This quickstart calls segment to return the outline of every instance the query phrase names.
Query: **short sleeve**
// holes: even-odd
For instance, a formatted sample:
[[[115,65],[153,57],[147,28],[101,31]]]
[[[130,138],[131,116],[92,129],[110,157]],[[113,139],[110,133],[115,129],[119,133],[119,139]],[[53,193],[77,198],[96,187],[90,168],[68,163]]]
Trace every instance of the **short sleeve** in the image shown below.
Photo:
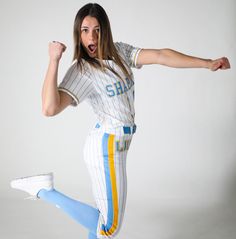
[[[61,83],[59,85],[57,90],[62,91],[70,95],[73,99],[72,106],[76,106],[80,103],[85,99],[86,99],[93,89],[92,82],[90,78],[90,73],[84,69],[82,74],[78,67],[76,62],[74,62],[67,71]]]
[[[138,68],[138,69],[142,67],[142,65],[137,65],[137,59],[139,54],[141,50],[141,48],[135,47],[131,45],[121,42],[116,42],[115,45],[120,55],[123,56],[124,59],[127,64],[131,67]]]

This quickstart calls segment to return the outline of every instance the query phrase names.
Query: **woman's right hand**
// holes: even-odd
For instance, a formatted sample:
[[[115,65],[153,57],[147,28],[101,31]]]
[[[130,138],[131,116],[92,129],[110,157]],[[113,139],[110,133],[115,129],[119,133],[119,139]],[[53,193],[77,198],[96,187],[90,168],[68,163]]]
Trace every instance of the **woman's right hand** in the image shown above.
[[[54,41],[49,43],[49,52],[50,60],[57,61],[59,61],[61,58],[63,53],[66,49],[66,47],[63,43],[56,41]]]

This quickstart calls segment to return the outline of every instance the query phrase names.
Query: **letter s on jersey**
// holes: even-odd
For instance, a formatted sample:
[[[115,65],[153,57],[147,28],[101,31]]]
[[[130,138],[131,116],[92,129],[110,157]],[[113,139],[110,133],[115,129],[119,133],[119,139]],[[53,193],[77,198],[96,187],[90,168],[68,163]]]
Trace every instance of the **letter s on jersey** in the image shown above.
[[[111,97],[115,96],[115,91],[111,88],[113,88],[112,85],[108,85],[106,86],[107,94],[107,95]]]

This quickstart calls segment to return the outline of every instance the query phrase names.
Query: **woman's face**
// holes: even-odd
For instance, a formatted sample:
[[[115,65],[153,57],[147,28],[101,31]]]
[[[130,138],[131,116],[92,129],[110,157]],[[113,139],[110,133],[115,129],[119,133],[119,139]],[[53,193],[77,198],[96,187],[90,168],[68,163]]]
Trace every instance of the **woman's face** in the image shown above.
[[[81,25],[81,40],[82,44],[86,50],[89,56],[93,58],[97,57],[98,40],[100,28],[100,26],[96,18],[95,17],[87,16],[86,16],[83,21]]]

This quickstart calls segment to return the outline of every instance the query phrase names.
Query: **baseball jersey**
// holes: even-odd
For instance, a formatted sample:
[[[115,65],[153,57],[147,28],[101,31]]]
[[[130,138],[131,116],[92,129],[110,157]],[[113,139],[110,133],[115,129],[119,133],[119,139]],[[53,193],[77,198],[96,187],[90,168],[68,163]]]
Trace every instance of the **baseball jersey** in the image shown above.
[[[127,78],[119,67],[111,60],[103,60],[105,64],[109,65],[116,72],[121,76],[122,80],[110,70],[106,69],[102,71],[91,66],[89,63],[82,59],[84,68],[82,72],[78,67],[76,61],[70,66],[58,88],[58,90],[65,92],[70,95],[73,99],[72,105],[76,106],[83,101],[87,101],[92,107],[97,117],[98,122],[104,125],[115,127],[118,127],[124,125],[133,125],[134,123],[135,112],[134,107],[134,79],[131,67],[140,68],[141,66],[137,65],[137,58],[141,49],[118,41],[115,45],[118,53],[125,63],[127,69],[130,74],[130,78]]]

